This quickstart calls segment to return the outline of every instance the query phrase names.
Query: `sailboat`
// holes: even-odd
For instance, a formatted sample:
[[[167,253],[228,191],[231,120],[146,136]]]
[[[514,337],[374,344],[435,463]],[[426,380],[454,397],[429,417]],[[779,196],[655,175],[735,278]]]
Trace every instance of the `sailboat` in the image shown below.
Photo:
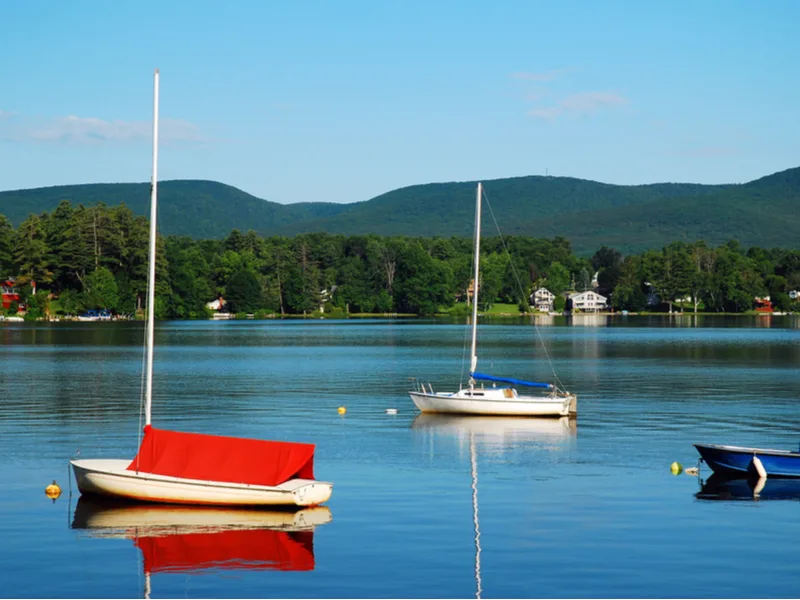
[[[471,361],[468,385],[455,392],[435,392],[430,384],[417,383],[417,389],[409,392],[411,398],[418,409],[424,413],[448,413],[482,415],[527,416],[536,417],[563,417],[577,414],[577,396],[559,388],[556,384],[534,382],[512,378],[499,377],[477,372],[477,327],[480,262],[480,241],[482,192],[482,183],[477,183],[474,242],[474,270],[471,326]],[[537,396],[520,394],[514,386],[543,389],[543,393]],[[491,383],[490,388],[485,385]]]
[[[158,429],[151,425],[154,336],[154,316],[156,241],[159,71],[155,69],[154,79],[153,160],[151,192],[147,317],[146,321],[145,424],[139,451],[133,459],[75,459],[70,461],[81,494],[95,494],[150,502],[245,506],[256,505],[314,506],[327,501],[332,493],[332,484],[315,480],[313,470],[315,446],[311,444],[232,437]]]
[[[294,511],[148,504],[138,504],[100,497],[80,496],[70,527],[92,538],[131,540],[141,550],[144,575],[144,598],[151,597],[151,575],[159,573],[197,573],[205,571],[254,570],[311,571],[315,568],[313,541],[315,527],[331,522],[330,510],[323,506],[298,509]]]

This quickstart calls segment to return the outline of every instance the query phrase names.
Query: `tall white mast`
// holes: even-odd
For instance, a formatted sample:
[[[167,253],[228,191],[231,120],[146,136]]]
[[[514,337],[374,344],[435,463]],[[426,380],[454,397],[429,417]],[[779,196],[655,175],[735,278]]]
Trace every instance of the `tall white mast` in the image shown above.
[[[474,245],[474,272],[473,295],[472,320],[471,359],[470,373],[474,372],[477,366],[477,356],[476,352],[477,334],[478,298],[479,282],[480,237],[481,225],[481,213],[482,185],[479,181],[477,185],[475,222]]]
[[[155,277],[156,260],[157,202],[157,175],[158,153],[159,89],[159,72],[157,68],[154,73],[153,133],[153,155],[151,189],[150,223],[148,287],[146,327],[146,377],[145,400],[145,425],[151,425],[152,386],[153,374]]]

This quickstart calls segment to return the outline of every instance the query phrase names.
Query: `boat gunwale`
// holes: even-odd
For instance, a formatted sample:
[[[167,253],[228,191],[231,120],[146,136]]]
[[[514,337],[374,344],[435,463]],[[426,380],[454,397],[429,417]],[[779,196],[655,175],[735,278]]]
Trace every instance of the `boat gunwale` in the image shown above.
[[[183,478],[145,472],[99,466],[85,466],[81,463],[107,462],[117,461],[130,464],[130,461],[123,459],[81,459],[69,461],[72,466],[94,473],[100,473],[117,477],[147,481],[152,480],[167,483],[227,489],[278,492],[289,494],[307,485],[326,485],[332,487],[332,483],[317,480],[293,478],[275,486],[267,486],[259,484],[252,484]]]
[[[446,398],[459,401],[470,402],[489,402],[505,404],[511,404],[515,403],[526,404],[534,403],[557,404],[563,404],[567,397],[558,397],[554,398],[550,395],[539,397],[518,395],[512,398],[491,398],[475,396],[471,397],[457,396],[458,392],[449,393],[447,392],[437,392],[433,394],[422,392],[410,391],[408,395],[414,395],[425,398],[438,399]]]
[[[694,443],[695,448],[706,448],[716,450],[720,450],[728,452],[734,452],[740,454],[754,454],[756,453],[775,456],[783,456],[800,458],[800,452],[796,452],[789,450],[772,449],[715,444],[708,444]]]

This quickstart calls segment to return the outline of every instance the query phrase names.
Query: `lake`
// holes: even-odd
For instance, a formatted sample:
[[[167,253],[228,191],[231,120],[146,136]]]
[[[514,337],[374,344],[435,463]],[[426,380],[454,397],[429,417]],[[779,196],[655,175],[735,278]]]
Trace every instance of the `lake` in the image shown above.
[[[441,390],[457,386],[464,370],[466,327],[455,322],[419,320],[163,322],[157,323],[153,423],[164,428],[316,443],[315,475],[334,484],[333,495],[314,531],[286,531],[287,513],[262,515],[267,525],[250,531],[226,527],[186,533],[176,523],[186,512],[155,511],[163,524],[158,535],[138,524],[136,507],[93,506],[80,499],[67,467],[70,456],[132,458],[138,446],[143,339],[142,323],[0,323],[3,350],[0,370],[5,398],[0,408],[0,517],[3,597],[301,598],[532,597],[796,597],[800,588],[795,529],[800,523],[800,486],[769,481],[757,501],[747,486],[710,489],[708,467],[701,466],[700,477],[670,474],[670,463],[696,466],[695,442],[797,449],[800,435],[800,316],[687,317],[597,316],[562,318],[482,321],[478,332],[481,371],[549,382],[556,375],[578,398],[578,420],[420,417],[407,394],[415,376]],[[64,492],[54,503],[43,490],[55,478]],[[207,526],[214,518],[190,513]]]

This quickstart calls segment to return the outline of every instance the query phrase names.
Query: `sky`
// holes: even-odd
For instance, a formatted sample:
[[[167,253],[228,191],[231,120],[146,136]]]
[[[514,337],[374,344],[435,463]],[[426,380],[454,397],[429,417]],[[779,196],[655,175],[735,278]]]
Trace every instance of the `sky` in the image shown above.
[[[669,182],[740,183],[800,165],[800,3],[795,0],[647,0],[496,0],[341,0],[335,1],[213,0],[5,0],[0,11],[0,190],[96,182],[141,182],[150,180],[153,70],[160,68],[159,179],[214,179],[273,202],[359,202],[404,186],[433,182],[472,181],[531,175],[567,176],[618,184]]]

